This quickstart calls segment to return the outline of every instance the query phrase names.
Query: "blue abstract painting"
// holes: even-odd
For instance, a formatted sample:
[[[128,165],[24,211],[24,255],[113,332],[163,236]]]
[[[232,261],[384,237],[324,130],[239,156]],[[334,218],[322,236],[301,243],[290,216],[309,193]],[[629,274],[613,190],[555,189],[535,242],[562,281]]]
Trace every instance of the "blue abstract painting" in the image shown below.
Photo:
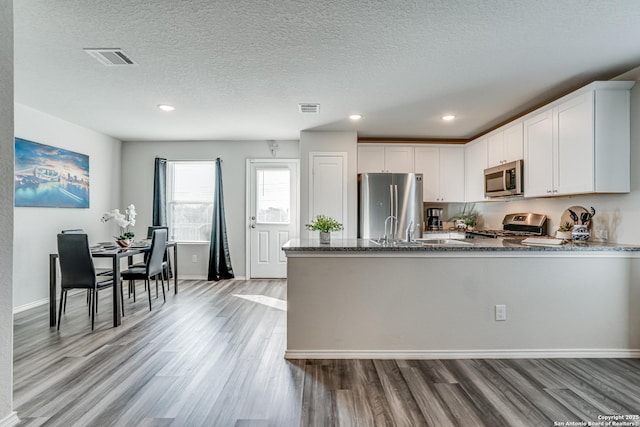
[[[89,156],[59,148],[15,137],[15,207],[22,207],[89,208]]]

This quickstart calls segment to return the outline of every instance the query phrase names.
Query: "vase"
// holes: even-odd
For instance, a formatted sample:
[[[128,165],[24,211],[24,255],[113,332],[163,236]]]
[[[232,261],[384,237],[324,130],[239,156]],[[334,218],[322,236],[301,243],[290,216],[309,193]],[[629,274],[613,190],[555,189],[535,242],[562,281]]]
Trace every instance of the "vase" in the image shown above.
[[[572,233],[572,237],[574,241],[587,241],[590,237],[590,233],[587,226],[585,225],[577,225],[577,224],[573,226]]]
[[[133,242],[132,239],[119,239],[115,241],[118,245],[119,246],[123,248],[127,248],[131,246],[132,242]]]
[[[321,232],[319,233],[320,237],[320,243],[323,244],[329,244],[330,242],[331,233],[329,232]]]
[[[570,240],[574,237],[572,237],[572,232],[570,231],[557,231],[556,234],[556,238],[566,240]]]

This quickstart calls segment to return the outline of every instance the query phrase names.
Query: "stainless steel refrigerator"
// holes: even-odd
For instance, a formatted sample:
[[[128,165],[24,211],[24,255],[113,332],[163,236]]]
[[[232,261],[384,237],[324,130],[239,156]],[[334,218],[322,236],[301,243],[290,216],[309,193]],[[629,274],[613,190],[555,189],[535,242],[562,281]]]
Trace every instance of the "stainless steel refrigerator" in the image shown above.
[[[422,174],[408,173],[364,173],[358,175],[359,202],[358,237],[363,238],[376,239],[395,232],[395,239],[404,239],[408,225],[413,224],[413,237],[422,237],[423,223],[423,189]],[[387,219],[391,216],[397,218],[397,222],[394,218]],[[387,229],[385,233],[385,220]]]

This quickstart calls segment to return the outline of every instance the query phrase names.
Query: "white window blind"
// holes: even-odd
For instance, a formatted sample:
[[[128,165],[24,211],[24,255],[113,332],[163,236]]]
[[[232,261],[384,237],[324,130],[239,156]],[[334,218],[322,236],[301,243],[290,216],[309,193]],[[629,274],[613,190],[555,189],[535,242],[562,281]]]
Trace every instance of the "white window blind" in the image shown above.
[[[213,207],[213,201],[215,186],[215,161],[167,161],[167,175],[168,183],[167,200],[169,231],[169,239],[179,242],[209,242],[210,238]]]

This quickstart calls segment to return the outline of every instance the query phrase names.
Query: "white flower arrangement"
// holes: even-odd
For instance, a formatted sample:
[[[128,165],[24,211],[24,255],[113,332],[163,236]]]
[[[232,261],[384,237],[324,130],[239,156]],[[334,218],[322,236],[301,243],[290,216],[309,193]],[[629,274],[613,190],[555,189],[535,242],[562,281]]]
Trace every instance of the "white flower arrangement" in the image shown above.
[[[136,213],[134,204],[130,204],[126,209],[124,215],[117,209],[104,213],[100,221],[105,223],[112,219],[119,226],[121,231],[120,236],[114,236],[116,239],[121,240],[133,239],[135,235],[129,228],[135,226],[135,221]]]

